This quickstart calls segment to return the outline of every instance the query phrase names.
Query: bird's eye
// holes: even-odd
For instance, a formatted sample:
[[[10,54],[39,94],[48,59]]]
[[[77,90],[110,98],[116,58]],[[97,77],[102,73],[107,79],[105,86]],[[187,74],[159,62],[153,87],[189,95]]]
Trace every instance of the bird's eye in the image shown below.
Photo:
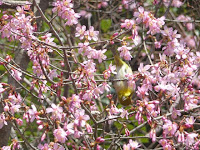
[[[124,69],[125,74],[127,74],[127,68]]]

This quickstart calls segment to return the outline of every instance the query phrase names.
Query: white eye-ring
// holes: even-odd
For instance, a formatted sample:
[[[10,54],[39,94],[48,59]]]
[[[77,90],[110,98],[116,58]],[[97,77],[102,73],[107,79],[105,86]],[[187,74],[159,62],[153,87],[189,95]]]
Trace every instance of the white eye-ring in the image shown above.
[[[124,101],[128,98],[125,96],[124,96],[122,97],[122,101]]]

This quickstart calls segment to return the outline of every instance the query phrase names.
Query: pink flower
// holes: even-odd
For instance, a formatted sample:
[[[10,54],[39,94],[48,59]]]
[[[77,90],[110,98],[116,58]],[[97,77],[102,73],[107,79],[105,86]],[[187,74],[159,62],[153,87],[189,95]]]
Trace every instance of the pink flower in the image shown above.
[[[55,138],[60,142],[62,143],[66,143],[65,142],[67,138],[66,136],[67,136],[66,132],[61,128],[57,129],[55,129],[53,133]]]
[[[74,123],[69,123],[65,122],[64,127],[65,131],[66,129],[67,136],[73,134],[74,134],[75,130],[74,132],[74,126],[75,128]]]
[[[62,1],[57,1],[53,3],[54,8],[53,9],[52,11],[55,12],[57,11],[58,12],[58,16],[59,16],[63,19],[67,20],[68,21],[64,24],[69,25],[70,25],[70,26],[74,24],[77,24],[78,22],[78,18],[81,16],[77,13],[75,13],[73,9],[71,8],[73,8],[73,4],[71,0],[65,0],[64,2]]]
[[[139,143],[135,141],[132,141],[130,138],[129,142],[131,149],[131,150],[138,149],[136,148],[140,147]]]
[[[124,144],[123,146],[123,150],[130,150],[130,144]]]
[[[138,87],[138,90],[136,91],[138,98],[139,96],[142,100],[145,96],[145,95],[149,95],[148,92],[148,86],[144,84],[143,83],[142,87]]]
[[[128,81],[128,84],[131,88],[132,86],[135,91],[136,86],[135,79],[135,75],[131,74],[127,74],[126,77]]]
[[[85,25],[81,26],[77,26],[76,29],[75,37],[79,37],[81,41],[83,39],[85,35],[86,27]]]
[[[103,82],[103,83],[99,85],[100,89],[101,92],[99,93],[103,93],[105,91],[109,92],[111,88],[109,84],[107,82]]]
[[[53,119],[57,119],[61,120],[61,119],[63,115],[63,108],[58,106],[57,107],[54,103],[50,106],[53,108],[47,108],[46,111],[48,113],[52,113],[52,117]]]
[[[175,54],[176,52],[176,58],[179,59],[185,59],[189,56],[187,56],[190,50],[188,48],[184,48],[184,47],[185,46],[181,45],[174,50]]]
[[[159,142],[163,147],[164,150],[172,150],[172,146],[170,145],[166,139],[161,139]]]
[[[85,115],[85,110],[81,109],[82,110],[77,110],[75,114],[75,118],[74,122],[77,126],[84,127],[86,123],[86,121],[90,119],[91,118],[87,115]]]
[[[188,22],[186,21],[191,21],[192,20],[191,17],[182,15],[179,15],[177,18],[177,20],[183,21]],[[190,32],[193,28],[194,28],[193,23],[187,22],[189,23],[183,23],[184,27],[185,25]]]
[[[199,150],[200,140],[198,140],[194,145],[194,150]]]
[[[91,101],[91,100],[93,97],[93,90],[86,90],[82,98],[85,100]]]
[[[130,50],[133,48],[131,47],[127,47],[126,45],[122,45],[124,46],[120,47],[117,49],[120,53],[120,57],[122,57],[126,60],[131,60],[132,56],[131,57]]]
[[[157,49],[161,48],[161,41],[155,41],[154,43],[155,45],[156,50]]]
[[[164,49],[164,54],[168,56],[170,56],[174,55],[174,51],[179,45],[180,47],[180,44],[176,38],[174,39],[166,44],[168,45],[162,48],[163,51]]]
[[[178,137],[178,142],[180,143],[184,143],[185,139],[184,133],[185,132],[181,131],[178,130],[175,135],[176,136]]]
[[[65,150],[65,148],[63,146],[58,144],[59,143],[54,143],[53,148],[53,150]]]
[[[11,146],[4,146],[0,149],[3,150],[11,150]]]
[[[13,115],[15,112],[19,112],[19,107],[20,109],[21,105],[17,105],[11,104],[10,110]]]
[[[2,83],[0,83],[0,94],[4,92],[5,90],[3,87]]]
[[[160,81],[162,82],[157,84],[159,85],[154,86],[154,90],[157,92],[159,92],[161,90],[163,92],[167,90],[165,89],[169,88],[166,86],[169,86],[165,84],[168,82],[164,81]]]
[[[167,140],[166,139],[162,139],[158,142],[163,146],[167,145]]]
[[[166,36],[171,40],[176,39],[174,38],[179,38],[182,36],[179,34],[177,34],[177,30],[174,30],[174,32],[172,27],[170,28],[169,28],[166,26],[164,26],[164,30],[161,31],[161,33],[165,36]]]
[[[88,78],[89,76],[92,80],[94,75],[94,74],[96,71],[95,65],[97,65],[91,60],[87,60],[89,61],[83,61],[85,62],[81,63],[82,68],[83,66],[84,72],[87,76],[88,74]]]
[[[31,105],[32,109],[29,109],[28,112],[28,117],[30,120],[30,122],[32,122],[36,119],[34,118],[38,118],[38,113],[36,108],[35,105]]]
[[[97,51],[94,57],[92,58],[97,59],[98,59],[98,62],[101,63],[102,63],[102,60],[104,60],[108,57],[107,56],[103,54],[108,50],[104,49],[102,50],[97,50]]]
[[[48,75],[51,80],[53,80],[53,78],[58,76],[57,71],[56,73],[56,69],[54,69],[50,71]]]
[[[183,40],[186,42],[187,46],[191,47],[189,48],[194,48],[196,45],[196,40],[195,42],[196,37],[192,36],[185,36],[187,37]]]
[[[51,149],[47,143],[43,144],[45,145],[40,144],[38,145],[38,149],[43,150],[51,150]]]
[[[149,134],[149,136],[152,140],[152,142],[155,142],[156,140],[156,132],[154,128],[152,128]]]
[[[80,108],[81,106],[81,104],[80,104],[82,101],[78,95],[74,94],[73,93],[70,104],[70,109],[73,110],[75,109],[73,108]]]
[[[195,120],[193,116],[190,116],[190,118],[186,118],[185,121],[185,126],[189,128],[192,127],[195,122]]]
[[[100,9],[102,7],[106,8],[108,5],[109,4],[105,1],[108,1],[108,0],[104,1],[98,3],[98,8]]]
[[[79,14],[80,16],[88,19],[92,17],[92,14],[91,13],[84,10],[80,10]]]
[[[168,135],[168,134],[173,136],[177,130],[178,127],[176,123],[172,123],[171,121],[166,119],[165,122],[165,124],[163,126],[163,132],[164,136]]]
[[[120,115],[121,118],[126,118],[128,121],[128,115],[129,115],[128,111],[124,109],[120,109],[121,114]]]
[[[13,95],[9,94],[8,98],[12,104],[17,104],[21,103],[22,99],[20,94],[16,95]]]
[[[171,5],[175,7],[179,7],[183,5],[184,3],[179,0],[173,0]],[[163,0],[165,6],[169,6],[169,2],[171,1],[165,0]]]
[[[23,123],[22,119],[19,118],[18,120],[17,118],[15,119],[18,125],[21,126],[23,125]]]
[[[136,12],[135,11],[134,16],[138,18],[136,20],[138,24],[139,22],[140,24],[140,22],[145,20],[148,14],[148,12],[145,12],[143,7],[140,6],[138,9],[138,12]]]
[[[87,36],[87,38],[89,41],[92,40],[97,41],[98,39],[98,37],[99,31],[94,31],[94,27],[92,26],[90,26],[88,31],[85,32],[85,36]]]
[[[151,33],[151,35],[153,35],[157,33],[160,33],[160,28],[166,23],[164,21],[165,17],[161,17],[161,18],[156,19],[152,18],[154,19],[148,19],[148,22],[146,22],[146,26],[150,27],[149,28],[149,31],[146,33]]]
[[[111,107],[109,111],[112,116],[114,114],[115,115],[119,113],[120,111],[121,110],[117,108],[115,104],[111,105]]]
[[[18,79],[18,81],[22,79],[22,77],[21,79],[22,73],[21,72],[15,69],[13,69],[11,70],[11,74],[17,81]]]
[[[44,132],[41,137],[41,141],[45,141],[44,140],[46,137],[46,133]]]
[[[97,143],[102,143],[106,140],[104,138],[100,137],[99,136],[96,140]]]
[[[109,68],[103,72],[105,80],[106,79],[108,79],[110,77],[111,73],[114,74],[118,73],[114,70],[116,70],[116,66],[114,65],[113,67],[112,62],[109,66]]]
[[[140,65],[138,69],[138,70],[142,75],[143,76],[149,76],[151,74],[146,70],[150,70],[148,69],[152,66],[148,65],[144,66],[143,63],[140,63]]]
[[[129,132],[128,128],[125,128],[125,132],[126,136],[129,136],[130,134],[130,130]]]
[[[103,94],[103,92],[101,88],[102,87],[95,87],[97,88],[93,89],[93,94],[95,99],[96,99],[101,95],[99,94]]]
[[[125,23],[121,23],[121,28],[132,29],[134,24],[136,23],[134,22],[136,21],[127,19],[123,22]]]
[[[5,125],[7,125],[7,123],[5,119],[6,119],[5,116],[4,112],[3,114],[2,112],[0,115],[0,129]]]
[[[174,120],[175,118],[176,120],[177,116],[181,116],[180,110],[176,110],[174,106],[173,108],[173,112],[172,115],[171,115]]]
[[[187,146],[189,147],[190,146],[195,143],[195,138],[199,135],[195,133],[188,133],[186,137],[186,141],[185,141]]]
[[[93,133],[93,130],[91,126],[87,123],[86,124],[86,128],[88,133]]]
[[[47,33],[43,36],[41,36],[41,40],[48,44],[57,45],[53,42],[54,40],[54,38],[52,38],[52,34],[51,33]],[[48,52],[53,52],[53,50],[49,49],[48,48]]]
[[[84,55],[85,56],[89,57],[86,55],[90,55],[89,54],[92,50],[92,48],[90,47],[88,42],[84,42],[86,43],[78,43],[78,46],[81,48],[78,49],[78,53],[83,53]]]
[[[135,114],[135,119],[138,120],[138,124],[142,123],[143,121],[144,123],[144,120],[140,111],[137,111],[136,116]]]

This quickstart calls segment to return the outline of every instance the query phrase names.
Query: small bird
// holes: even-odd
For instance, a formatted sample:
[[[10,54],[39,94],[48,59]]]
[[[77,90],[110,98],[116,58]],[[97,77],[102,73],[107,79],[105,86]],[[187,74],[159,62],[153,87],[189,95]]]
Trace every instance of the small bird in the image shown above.
[[[131,104],[133,102],[131,102],[134,91],[134,88],[128,85],[127,81],[114,81],[114,87],[116,91],[118,98],[118,99],[120,103],[121,104],[125,106],[127,106]],[[116,67],[117,75],[116,73],[115,79],[120,79],[118,80],[122,79],[123,80],[127,74],[133,74],[131,67],[125,62],[120,58],[120,56],[115,53],[113,53],[114,55],[114,59]]]

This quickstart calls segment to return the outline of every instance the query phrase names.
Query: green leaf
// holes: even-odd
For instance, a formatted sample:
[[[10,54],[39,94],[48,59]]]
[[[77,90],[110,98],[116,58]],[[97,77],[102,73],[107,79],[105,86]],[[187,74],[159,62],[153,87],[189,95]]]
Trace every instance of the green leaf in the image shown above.
[[[109,19],[104,19],[102,20],[101,21],[100,26],[103,32],[106,32],[110,29],[111,25],[111,20]]]

